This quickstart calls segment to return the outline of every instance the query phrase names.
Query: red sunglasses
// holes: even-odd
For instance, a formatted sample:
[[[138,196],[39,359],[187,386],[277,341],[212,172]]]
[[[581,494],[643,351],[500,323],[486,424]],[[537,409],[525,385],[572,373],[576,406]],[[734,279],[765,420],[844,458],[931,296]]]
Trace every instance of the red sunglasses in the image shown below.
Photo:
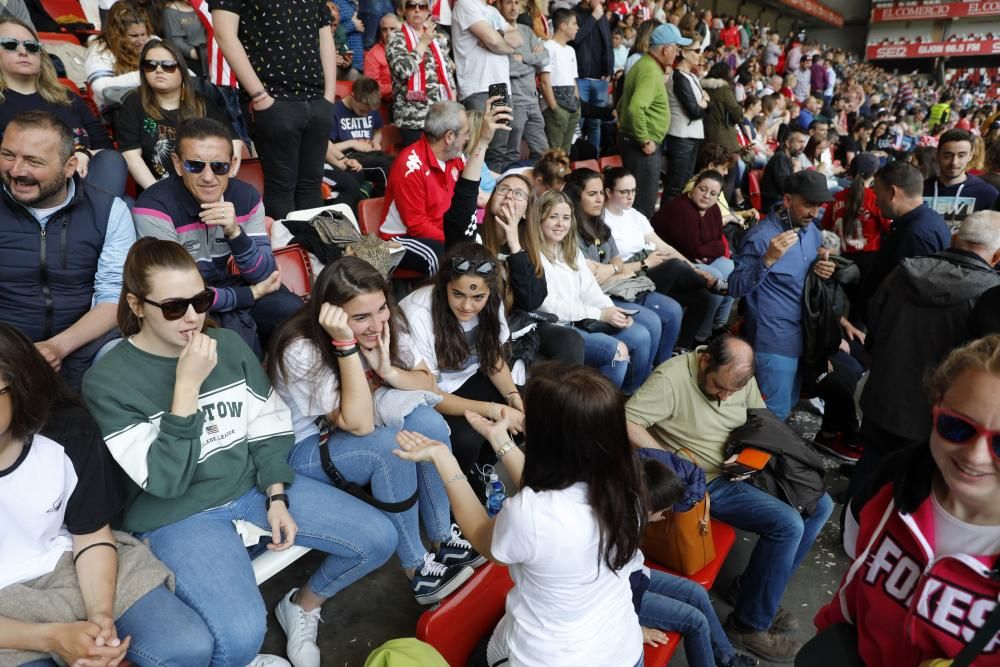
[[[934,427],[939,436],[949,442],[956,444],[965,444],[984,436],[990,445],[995,457],[1000,458],[1000,430],[991,430],[964,416],[946,408],[939,404],[934,407],[932,412],[934,421]]]

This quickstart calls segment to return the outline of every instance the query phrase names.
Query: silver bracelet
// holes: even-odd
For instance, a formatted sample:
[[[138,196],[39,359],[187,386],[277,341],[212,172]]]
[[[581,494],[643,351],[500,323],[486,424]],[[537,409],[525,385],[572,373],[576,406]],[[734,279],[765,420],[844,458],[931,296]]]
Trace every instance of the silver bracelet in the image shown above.
[[[462,473],[458,473],[450,478],[444,481],[444,485],[447,485],[457,481],[466,480],[467,476]]]
[[[503,458],[509,452],[517,446],[512,440],[508,440],[506,444],[502,448],[496,452],[497,459],[499,460]]]

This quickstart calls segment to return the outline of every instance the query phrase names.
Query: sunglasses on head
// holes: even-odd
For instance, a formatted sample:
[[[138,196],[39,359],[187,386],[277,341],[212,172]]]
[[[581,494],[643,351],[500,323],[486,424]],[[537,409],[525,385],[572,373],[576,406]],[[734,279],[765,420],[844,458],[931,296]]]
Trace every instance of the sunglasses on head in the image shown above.
[[[222,161],[213,161],[209,162],[196,160],[182,160],[182,164],[185,171],[192,174],[201,174],[207,165],[215,175],[225,175],[230,171],[231,163]]]
[[[147,59],[142,61],[141,65],[143,72],[152,73],[159,67],[166,73],[172,73],[176,71],[178,67],[178,61],[170,59],[171,60],[151,60]]]
[[[32,54],[36,54],[40,53],[42,49],[42,45],[39,41],[31,39],[27,40],[18,40],[14,38],[6,37],[0,37],[0,47],[7,51],[13,52],[17,51],[18,47],[23,45],[25,51]]]
[[[938,404],[933,409],[934,428],[940,437],[953,444],[966,444],[981,436],[985,437],[990,446],[995,457],[1000,458],[1000,430],[990,430],[964,416],[950,410]]]
[[[196,313],[201,314],[207,312],[215,301],[215,294],[211,289],[206,289],[192,297],[185,299],[171,299],[161,302],[157,302],[147,298],[143,298],[143,302],[158,307],[161,311],[165,320],[171,321],[180,319],[186,314],[189,306],[194,308]]]
[[[492,273],[494,266],[493,262],[487,260],[481,261],[472,260],[461,257],[452,257],[452,269],[455,274],[460,275],[465,275],[473,272],[480,277],[486,277]]]

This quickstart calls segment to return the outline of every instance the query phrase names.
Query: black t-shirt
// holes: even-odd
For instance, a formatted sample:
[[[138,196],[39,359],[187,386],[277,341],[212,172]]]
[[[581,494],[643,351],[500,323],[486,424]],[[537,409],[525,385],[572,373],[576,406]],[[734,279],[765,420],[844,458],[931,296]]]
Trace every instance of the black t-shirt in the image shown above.
[[[162,118],[157,120],[148,115],[142,106],[140,96],[137,90],[126,97],[115,119],[115,129],[120,151],[140,149],[143,160],[157,180],[161,180],[175,174],[171,156],[174,150],[176,131],[178,120],[178,110],[160,110]],[[202,97],[205,107],[205,116],[221,122],[230,133],[231,138],[235,138],[231,124],[224,110],[218,107],[212,100]]]
[[[324,90],[324,79],[319,50],[319,30],[331,26],[331,14],[324,0],[209,0],[209,9],[229,11],[240,16],[238,36],[257,75],[274,99],[308,100],[322,97]],[[248,95],[257,91],[243,91]]]
[[[852,135],[845,135],[840,138],[834,154],[834,158],[839,161],[846,170],[849,166],[849,162],[847,158],[848,153],[856,154],[861,152],[860,146]]]
[[[72,130],[78,145],[89,149],[113,149],[114,145],[101,121],[97,119],[85,102],[77,95],[70,93],[70,105],[64,105],[47,102],[39,93],[25,95],[9,89],[3,91],[3,101],[0,105],[0,137],[12,118],[23,111],[38,110],[49,112],[69,126]]]

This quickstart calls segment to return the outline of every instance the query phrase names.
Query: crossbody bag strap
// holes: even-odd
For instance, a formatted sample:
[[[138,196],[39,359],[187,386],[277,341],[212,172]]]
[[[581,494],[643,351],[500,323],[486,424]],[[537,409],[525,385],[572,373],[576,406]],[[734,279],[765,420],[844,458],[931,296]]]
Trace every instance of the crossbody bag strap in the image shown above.
[[[321,463],[323,469],[335,487],[383,511],[391,513],[401,513],[413,507],[418,500],[419,490],[415,490],[412,496],[405,500],[396,502],[387,502],[376,499],[359,485],[346,479],[332,461],[329,450],[329,443],[322,439],[318,445]]]
[[[1000,603],[998,603],[969,643],[963,648],[951,663],[951,667],[970,667],[1000,629]]]

